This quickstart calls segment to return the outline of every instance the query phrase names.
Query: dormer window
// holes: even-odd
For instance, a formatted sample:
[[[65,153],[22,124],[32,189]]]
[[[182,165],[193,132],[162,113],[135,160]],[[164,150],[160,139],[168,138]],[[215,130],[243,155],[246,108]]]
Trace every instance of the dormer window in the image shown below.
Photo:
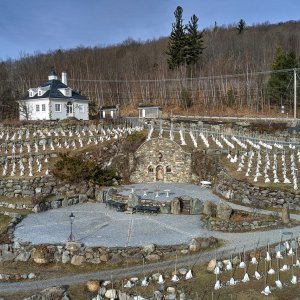
[[[62,88],[58,90],[66,97],[71,97],[72,95],[72,89],[68,87],[69,88]]]
[[[34,97],[34,92],[33,91],[29,91],[29,97]]]
[[[66,89],[65,92],[65,96],[70,97],[71,97],[71,90],[70,89]]]
[[[38,96],[42,96],[43,94],[42,90],[39,90],[38,92]]]

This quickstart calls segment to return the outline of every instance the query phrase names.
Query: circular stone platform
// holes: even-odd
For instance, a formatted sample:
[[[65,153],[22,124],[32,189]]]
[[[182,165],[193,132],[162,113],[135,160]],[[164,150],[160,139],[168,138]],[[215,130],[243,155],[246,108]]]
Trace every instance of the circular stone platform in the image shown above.
[[[130,246],[138,246],[153,243],[161,245],[168,245],[186,243],[190,241],[193,237],[204,236],[208,236],[209,233],[203,226],[198,215],[172,215],[160,214],[156,215],[140,214],[130,214],[119,212],[108,208],[102,203],[88,203],[52,210],[41,213],[28,215],[21,223],[16,226],[15,234],[15,240],[22,242],[28,241],[34,244],[48,243],[52,244],[65,243],[70,233],[70,223],[68,217],[72,211],[75,216],[73,230],[76,240],[83,243],[88,246],[123,247]],[[177,196],[186,195],[204,200],[219,201],[218,197],[212,194],[211,190],[188,184],[171,184],[159,183],[160,194],[155,200],[168,201]],[[142,196],[145,188],[148,189],[147,199],[154,199],[156,193],[154,191],[157,187],[157,183],[151,184],[135,184],[121,187],[121,194],[128,195],[134,189],[137,194]],[[165,190],[170,190],[170,197],[167,199]]]
[[[210,189],[204,188],[200,186],[186,183],[171,183],[155,182],[153,183],[143,183],[139,184],[125,185],[118,189],[120,194],[127,196],[133,191],[139,196],[143,199],[157,200],[162,202],[171,201],[173,198],[185,195],[194,198],[198,198],[204,202],[205,201],[210,200],[208,201],[218,202],[220,198],[213,194]],[[147,195],[143,195],[145,191]],[[157,189],[159,191],[157,194]],[[169,197],[166,195],[169,194]]]

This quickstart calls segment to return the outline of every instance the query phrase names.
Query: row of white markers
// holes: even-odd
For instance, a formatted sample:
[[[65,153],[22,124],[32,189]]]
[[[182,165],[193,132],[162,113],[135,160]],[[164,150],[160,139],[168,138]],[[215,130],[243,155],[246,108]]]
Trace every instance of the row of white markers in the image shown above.
[[[268,245],[265,257],[258,261],[256,257],[252,257],[250,263],[251,265],[255,265],[256,269],[253,275],[249,275],[248,270],[248,265],[245,259],[245,251],[244,254],[244,260],[241,259],[240,263],[237,267],[244,270],[244,277],[240,280],[236,280],[233,275],[234,274],[233,269],[232,256],[229,260],[218,261],[214,270],[214,274],[216,274],[216,281],[214,287],[215,290],[218,290],[227,285],[231,286],[235,285],[239,282],[245,283],[250,281],[250,277],[260,280],[264,275],[265,279],[265,287],[261,293],[268,296],[271,292],[271,288],[267,283],[267,275],[277,275],[275,282],[276,288],[282,289],[284,286],[280,279],[280,272],[285,272],[291,270],[291,276],[290,283],[294,285],[298,284],[299,281],[295,273],[295,270],[300,268],[300,262],[298,256],[298,243],[296,239],[291,241],[285,241],[283,245],[284,249],[275,251],[275,257],[273,257],[276,261],[277,268],[275,270],[272,264],[272,257],[269,245]],[[231,277],[229,281],[222,284],[220,280],[220,275],[223,271],[227,271],[231,272]],[[259,273],[258,266],[260,262],[264,263],[265,267],[265,274]],[[289,257],[291,258],[291,265],[283,261]]]
[[[242,172],[244,168],[246,171],[245,176],[248,177],[253,172],[254,176],[253,182],[257,182],[259,177],[263,177],[265,183],[271,183],[269,182],[278,183],[290,184],[292,183],[294,190],[298,190],[297,175],[298,170],[297,167],[297,163],[300,163],[300,151],[298,150],[295,155],[295,151],[291,151],[288,157],[285,152],[277,153],[273,153],[273,157],[272,166],[271,165],[270,153],[264,151],[263,156],[260,150],[256,151],[252,151],[244,152],[239,158],[237,154],[231,156],[230,152],[227,156],[231,163],[238,163],[237,171]],[[281,162],[282,178],[281,182],[278,176],[278,166]],[[270,171],[273,175],[273,179],[270,179],[269,175]],[[247,165],[245,162],[246,156],[248,159]],[[256,164],[253,163],[256,157]],[[286,162],[289,158],[289,163]],[[289,174],[290,180],[288,177]]]
[[[30,177],[34,176],[34,159],[30,156],[26,165],[21,157],[18,161],[14,156],[12,159],[5,159],[3,163],[2,174],[3,177],[8,176],[18,176],[23,177],[21,176],[27,175]],[[35,161],[37,172],[45,175],[49,175],[48,162],[48,157],[41,159],[38,154]],[[56,149],[65,148],[69,149],[71,147],[74,151],[77,147],[74,139],[71,144],[67,141],[63,144],[58,142],[56,145],[51,142],[50,144],[50,148],[53,152]],[[106,140],[110,140],[110,135],[105,135],[105,137],[101,136],[98,138],[93,137],[88,140],[87,145],[92,143],[97,144]],[[133,128],[127,128],[126,131],[130,134],[143,129],[139,127]],[[29,154],[33,152],[30,145],[27,145],[27,151]],[[80,148],[84,146],[83,142],[81,139],[78,140]],[[35,143],[35,152],[38,153],[38,145],[39,144]],[[23,151],[22,144],[19,150],[20,155]],[[46,169],[43,168],[43,164],[46,165]],[[43,150],[46,150],[44,144],[43,146]],[[118,136],[120,137],[122,133]],[[115,136],[112,138],[116,138]]]
[[[97,135],[101,133],[105,135],[106,134],[112,134],[120,132],[124,132],[129,128],[125,127],[107,128],[106,130],[102,128],[98,129],[96,128],[84,128],[80,130],[76,129],[60,130],[56,129],[38,130],[33,131],[25,130],[21,130],[19,129],[14,132],[0,131],[0,140],[4,139],[3,140],[7,142],[11,141],[22,140],[27,140],[32,138],[61,137],[67,137],[67,136],[71,137],[77,135],[88,136],[92,136]]]
[[[101,135],[96,136],[96,135],[91,136],[83,138],[80,133],[78,133],[68,139],[66,136],[64,142],[58,141],[55,143],[51,140],[49,144],[43,143],[41,146],[39,142],[33,142],[32,144],[28,142],[24,142],[24,144],[17,145],[13,143],[8,146],[6,144],[5,148],[2,148],[3,154],[11,154],[13,155],[18,153],[21,154],[24,152],[30,153],[34,152],[37,153],[41,150],[46,151],[48,145],[48,150],[53,151],[55,150],[55,148],[59,149],[63,148],[76,150],[78,146],[79,147],[83,147],[85,145],[102,143],[104,141],[108,141],[112,139],[117,139],[121,137],[126,133],[130,134],[134,132],[142,130],[142,128],[138,127],[132,128],[120,128],[101,132]]]

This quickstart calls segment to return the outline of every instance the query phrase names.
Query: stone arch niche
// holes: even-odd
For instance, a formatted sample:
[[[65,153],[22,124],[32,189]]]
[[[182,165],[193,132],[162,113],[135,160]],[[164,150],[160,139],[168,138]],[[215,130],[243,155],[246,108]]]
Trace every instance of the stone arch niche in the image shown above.
[[[156,181],[163,181],[164,179],[164,170],[162,165],[158,165],[156,168]]]
[[[154,138],[142,144],[135,153],[130,168],[133,170],[131,174],[130,180],[137,183],[144,182],[154,182],[158,181],[169,182],[191,182],[191,153],[185,152],[179,144],[166,138]]]

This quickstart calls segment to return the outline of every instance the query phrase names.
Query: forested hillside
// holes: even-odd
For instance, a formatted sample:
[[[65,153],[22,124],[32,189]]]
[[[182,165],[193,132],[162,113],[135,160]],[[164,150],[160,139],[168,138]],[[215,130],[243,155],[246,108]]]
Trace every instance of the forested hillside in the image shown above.
[[[188,78],[185,66],[169,71],[166,53],[168,42],[168,37],[144,42],[140,42],[129,39],[118,45],[101,48],[88,48],[80,47],[69,50],[59,50],[45,54],[26,55],[15,61],[3,61],[0,65],[0,95],[2,118],[15,116],[17,112],[14,100],[23,96],[29,87],[37,86],[46,80],[51,67],[54,66],[58,74],[65,70],[68,74],[68,84],[73,88],[87,95],[99,105],[108,104],[120,104],[124,111],[128,112],[140,102],[164,105],[166,111],[178,111],[183,108],[187,109],[191,113],[224,113],[237,112],[247,114],[277,112],[277,107],[272,107],[272,97],[268,90],[269,74],[257,74],[257,72],[271,70],[277,49],[280,47],[286,52],[294,51],[299,62],[300,48],[300,22],[291,22],[276,24],[264,24],[248,27],[241,33],[233,26],[206,29],[203,36],[205,48],[202,55],[201,60],[193,70],[193,78]],[[285,105],[291,107],[291,100],[282,99]],[[243,74],[238,76],[227,76],[225,75]],[[281,88],[274,85],[273,89]]]

